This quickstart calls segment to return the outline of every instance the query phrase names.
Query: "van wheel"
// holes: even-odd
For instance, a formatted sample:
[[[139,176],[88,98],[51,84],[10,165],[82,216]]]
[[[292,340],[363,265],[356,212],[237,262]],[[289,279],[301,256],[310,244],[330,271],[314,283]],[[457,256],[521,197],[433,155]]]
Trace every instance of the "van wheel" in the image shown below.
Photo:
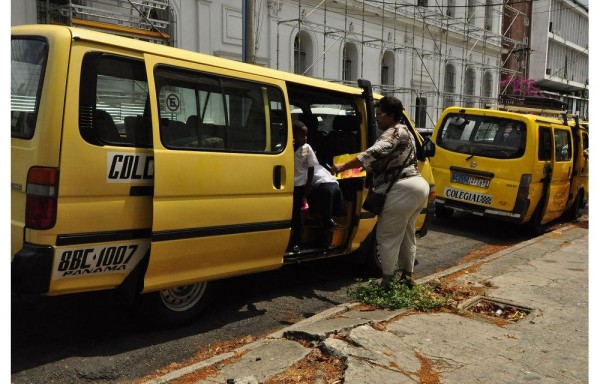
[[[377,250],[376,233],[375,227],[371,233],[368,237],[362,244],[361,249],[358,253],[360,256],[360,261],[361,271],[365,273],[370,277],[381,277],[382,275],[381,262],[378,256]]]
[[[452,216],[453,212],[452,208],[447,208],[442,205],[438,204],[435,204],[435,216],[442,219],[448,219]]]
[[[565,218],[569,220],[577,220],[581,215],[581,211],[582,205],[583,195],[581,191],[580,190],[572,205],[569,209],[565,214]]]
[[[184,325],[196,319],[209,302],[212,295],[207,282],[202,282],[193,284],[171,288],[142,295],[144,310],[149,317],[157,325],[167,327],[176,327]]]
[[[541,236],[544,232],[544,227],[541,223],[542,217],[542,202],[539,203],[530,220],[526,225],[528,233],[534,237]]]

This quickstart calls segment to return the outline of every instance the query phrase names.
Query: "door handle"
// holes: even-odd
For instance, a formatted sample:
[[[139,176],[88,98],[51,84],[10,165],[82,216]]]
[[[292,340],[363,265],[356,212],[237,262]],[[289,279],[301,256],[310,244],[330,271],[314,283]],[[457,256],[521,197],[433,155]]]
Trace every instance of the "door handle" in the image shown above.
[[[275,165],[273,169],[273,185],[275,189],[282,189],[282,187],[285,182],[285,167],[281,165]]]

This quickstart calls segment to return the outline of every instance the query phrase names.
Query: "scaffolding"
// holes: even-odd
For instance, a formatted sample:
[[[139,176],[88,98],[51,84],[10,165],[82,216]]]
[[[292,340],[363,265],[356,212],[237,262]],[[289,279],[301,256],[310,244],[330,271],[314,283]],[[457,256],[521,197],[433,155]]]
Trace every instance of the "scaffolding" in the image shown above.
[[[297,0],[298,17],[290,19],[277,18],[277,69],[280,64],[280,27],[286,26],[295,28],[299,31],[308,30],[322,35],[322,53],[309,64],[305,72],[321,60],[323,69],[320,79],[353,84],[355,79],[326,78],[325,69],[329,60],[341,60],[337,54],[328,55],[335,44],[355,43],[360,49],[358,76],[362,78],[365,62],[364,47],[378,48],[382,54],[387,51],[396,53],[395,57],[408,58],[412,64],[412,74],[409,84],[400,84],[396,75],[392,83],[382,83],[382,79],[371,79],[375,91],[387,95],[395,95],[409,101],[405,106],[413,117],[417,116],[418,102],[422,97],[434,103],[433,108],[426,108],[427,114],[426,123],[416,124],[431,130],[449,100],[455,105],[485,107],[498,99],[492,92],[499,85],[501,74],[514,77],[518,71],[504,68],[503,53],[508,58],[522,47],[522,42],[514,41],[500,32],[500,27],[494,28],[488,20],[501,21],[504,12],[502,4],[483,0],[468,2],[469,6],[448,6],[449,0],[416,1],[412,0],[326,0],[309,2]],[[464,76],[468,68],[481,71],[479,90],[484,90],[485,73],[489,72],[497,80],[487,94],[475,94],[467,89]],[[455,80],[457,92],[447,92],[444,88],[445,67],[449,62],[457,68],[456,74],[461,74]],[[475,22],[475,7],[486,6],[484,27]],[[343,28],[328,21],[343,16]],[[458,10],[468,10],[466,19],[458,15]],[[379,26],[377,33],[373,33],[374,26]]]
[[[172,46],[176,45],[175,36],[175,17],[168,0],[37,0],[38,22],[82,27]]]

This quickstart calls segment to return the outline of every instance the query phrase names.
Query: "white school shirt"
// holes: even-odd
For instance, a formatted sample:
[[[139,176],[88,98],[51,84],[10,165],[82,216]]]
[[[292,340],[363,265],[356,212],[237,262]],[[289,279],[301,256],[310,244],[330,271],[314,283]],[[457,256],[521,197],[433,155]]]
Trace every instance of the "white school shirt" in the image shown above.
[[[294,158],[294,186],[303,186],[306,184],[308,177],[308,168],[319,164],[315,153],[309,144],[306,143],[300,147],[295,151]]]
[[[331,174],[332,173],[318,163],[317,165],[315,165],[314,173],[312,181],[312,185],[315,185],[323,183],[329,183],[333,182],[338,183],[336,177]]]

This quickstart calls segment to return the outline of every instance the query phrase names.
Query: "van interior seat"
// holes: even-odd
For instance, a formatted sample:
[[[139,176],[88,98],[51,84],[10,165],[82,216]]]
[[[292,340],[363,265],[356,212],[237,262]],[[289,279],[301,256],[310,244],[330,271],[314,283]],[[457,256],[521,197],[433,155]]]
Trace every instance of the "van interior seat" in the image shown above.
[[[134,145],[142,147],[152,147],[152,134],[150,120],[142,116],[126,116],[124,119],[124,123],[128,141],[132,142]]]
[[[112,117],[108,112],[103,110],[98,109],[94,112],[93,125],[94,129],[99,139],[104,142],[112,144],[122,144],[127,142],[126,138],[124,138],[119,134],[118,129]]]
[[[215,124],[203,124],[197,115],[190,115],[186,121],[186,126],[191,136],[192,136],[200,140],[197,146],[205,148],[225,148],[224,141],[224,127],[213,125]]]
[[[339,115],[334,118],[332,125],[332,130],[327,137],[329,143],[333,150],[333,155],[345,154],[358,152],[360,148],[359,125],[359,116]]]
[[[15,125],[11,133],[15,134],[20,134],[25,136],[30,137],[33,133],[35,122],[34,118],[35,116],[34,112],[19,112],[19,114]]]
[[[161,138],[166,145],[181,146],[182,144],[179,140],[193,136],[186,124],[177,120],[172,120],[165,118],[160,118],[160,128]]]
[[[515,128],[513,128],[504,142],[504,145],[514,147],[520,147],[521,145],[522,136],[519,130]]]

